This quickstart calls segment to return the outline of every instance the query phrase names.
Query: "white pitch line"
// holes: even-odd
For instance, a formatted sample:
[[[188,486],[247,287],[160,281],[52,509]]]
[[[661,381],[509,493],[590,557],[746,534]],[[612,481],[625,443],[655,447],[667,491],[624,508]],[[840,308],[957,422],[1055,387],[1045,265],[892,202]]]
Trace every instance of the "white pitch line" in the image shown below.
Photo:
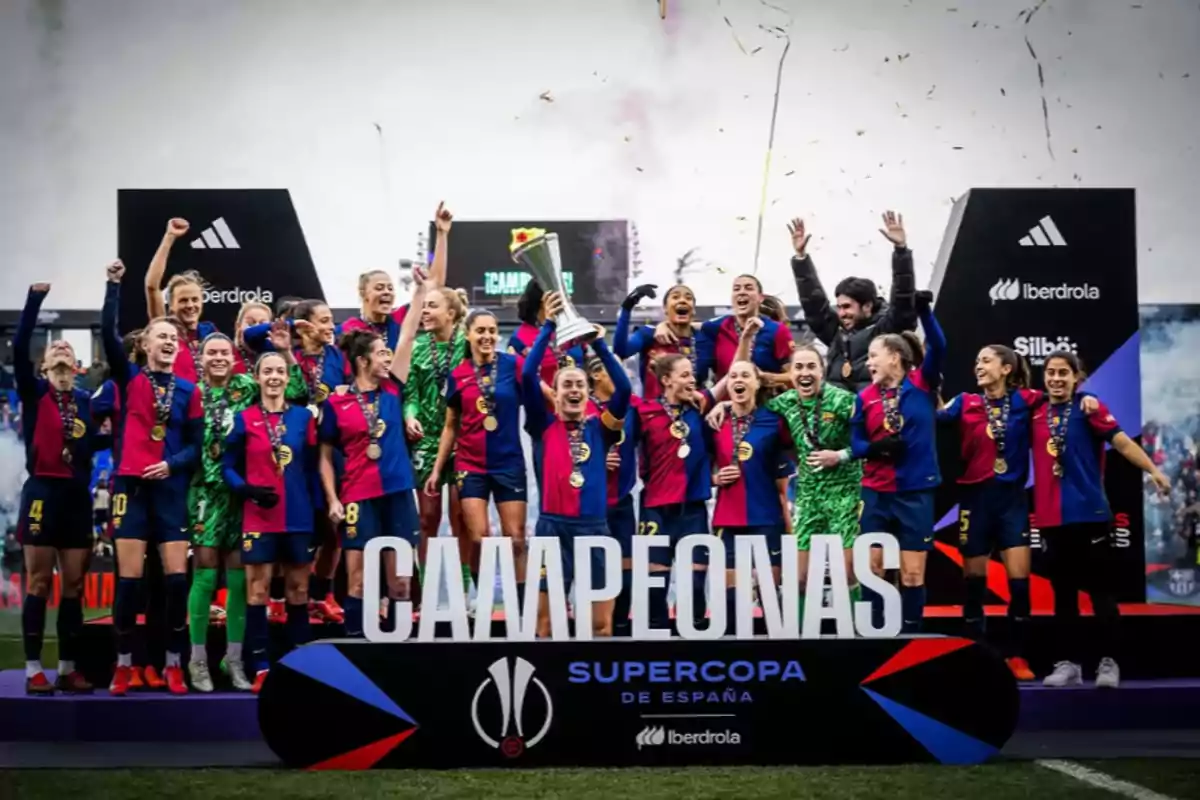
[[[1176,800],[1172,797],[1154,791],[1140,785],[1125,781],[1070,761],[1060,760],[1038,760],[1033,763],[1042,767],[1053,770],[1082,782],[1113,793],[1136,800]]]

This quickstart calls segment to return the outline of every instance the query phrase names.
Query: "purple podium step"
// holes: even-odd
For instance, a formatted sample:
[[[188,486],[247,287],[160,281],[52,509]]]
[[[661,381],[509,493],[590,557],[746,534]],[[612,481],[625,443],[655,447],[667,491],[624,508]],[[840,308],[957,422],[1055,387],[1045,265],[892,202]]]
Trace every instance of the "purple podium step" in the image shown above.
[[[1090,683],[1072,687],[1049,688],[1038,685],[1022,685],[1020,690],[1021,704],[1017,731],[1078,730],[1164,730],[1195,729],[1200,718],[1200,680],[1190,679],[1167,680],[1126,680],[1116,689],[1098,689]]]
[[[261,740],[257,717],[257,697],[244,693],[191,694],[178,697],[162,692],[132,692],[124,697],[113,697],[103,688],[90,695],[27,696],[24,690],[25,677],[23,670],[3,670],[0,676],[0,741],[53,742],[146,741],[167,742],[240,742]]]

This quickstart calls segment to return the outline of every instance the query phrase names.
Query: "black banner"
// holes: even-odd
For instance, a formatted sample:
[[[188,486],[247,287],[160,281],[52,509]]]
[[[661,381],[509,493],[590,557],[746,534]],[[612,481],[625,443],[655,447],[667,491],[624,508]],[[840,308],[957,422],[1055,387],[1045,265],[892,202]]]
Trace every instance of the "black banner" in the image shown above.
[[[207,283],[203,316],[224,332],[232,334],[237,313],[244,302],[257,301],[272,307],[284,295],[324,299],[324,294],[288,189],[206,190],[129,190],[118,191],[118,251],[127,268],[123,286],[120,321],[122,331],[140,327],[148,320],[143,288],[146,272],[171,217],[188,219],[191,229],[172,249],[163,284],[174,274],[196,269]]]
[[[316,643],[294,650],[272,669],[259,697],[259,720],[266,742],[288,766],[322,769],[589,766],[880,763],[929,762],[977,764],[998,753],[1014,730],[1019,706],[1015,679],[995,653],[965,639],[931,637],[914,639],[661,641],[436,643],[376,644],[346,641]]]

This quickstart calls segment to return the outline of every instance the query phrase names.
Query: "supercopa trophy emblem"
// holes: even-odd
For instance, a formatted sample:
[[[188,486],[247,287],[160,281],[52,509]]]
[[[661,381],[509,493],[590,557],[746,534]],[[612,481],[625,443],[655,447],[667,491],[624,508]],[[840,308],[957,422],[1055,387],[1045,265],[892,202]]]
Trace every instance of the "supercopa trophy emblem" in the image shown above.
[[[557,235],[541,229],[523,228],[512,230],[511,254],[514,262],[524,267],[533,277],[545,292],[560,292],[564,300],[563,310],[557,315],[555,337],[557,346],[565,349],[577,344],[586,344],[595,339],[597,334],[595,327],[576,311],[565,288],[562,270],[562,262]]]

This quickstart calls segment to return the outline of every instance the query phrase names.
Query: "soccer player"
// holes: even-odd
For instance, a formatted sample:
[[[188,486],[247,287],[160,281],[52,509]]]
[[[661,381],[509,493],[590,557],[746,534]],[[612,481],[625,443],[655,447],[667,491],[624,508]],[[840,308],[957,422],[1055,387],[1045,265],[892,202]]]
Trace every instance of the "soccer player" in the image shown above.
[[[165,316],[168,312],[181,326],[184,336],[173,366],[173,375],[194,385],[199,380],[199,344],[217,329],[211,322],[202,322],[204,281],[196,271],[183,272],[172,277],[166,285],[166,304],[163,297],[162,282],[170,252],[176,240],[186,235],[190,227],[188,221],[180,218],[174,218],[169,221],[162,240],[152,259],[145,277],[145,293],[148,318],[152,320]]]
[[[286,340],[280,342],[276,352],[262,355],[253,369],[261,397],[257,403],[239,413],[226,440],[222,473],[232,492],[242,499],[241,558],[247,573],[248,594],[247,637],[251,666],[256,676],[251,691],[259,693],[269,667],[267,605],[273,565],[283,566],[287,601],[287,631],[291,646],[300,646],[309,640],[308,588],[309,568],[314,548],[312,541],[314,508],[309,495],[318,459],[317,420],[304,406],[287,404],[285,397],[289,376]]]
[[[591,345],[611,377],[613,392],[600,415],[588,415],[588,376],[581,367],[561,367],[554,376],[555,412],[548,411],[541,397],[539,367],[555,329],[555,318],[563,306],[562,294],[555,292],[546,295],[544,324],[523,365],[522,378],[528,433],[541,447],[537,478],[540,491],[540,512],[534,536],[556,537],[560,540],[564,582],[569,587],[574,575],[574,538],[585,536],[611,536],[608,525],[608,489],[607,452],[624,437],[624,417],[630,405],[631,385],[620,363],[606,345],[602,327]],[[593,634],[606,637],[613,635],[613,600],[593,604]],[[539,600],[538,636],[550,636],[550,613],[547,586],[543,583]],[[592,550],[591,576],[593,587],[607,581],[602,551]]]
[[[786,454],[792,443],[784,419],[779,415],[759,405],[760,382],[757,368],[749,361],[737,360],[730,367],[726,381],[731,400],[729,413],[713,437],[712,452],[713,482],[717,488],[712,524],[725,546],[725,567],[727,630],[732,630],[736,619],[736,539],[740,536],[763,536],[766,540],[775,586],[779,583],[783,536],[787,514],[786,486],[791,470]],[[767,583],[760,579],[760,589]]]
[[[345,607],[346,636],[361,637],[363,630],[363,549],[372,538],[397,536],[416,546],[418,523],[413,495],[414,482],[403,422],[403,381],[396,379],[392,364],[402,362],[405,379],[411,353],[392,352],[378,334],[358,329],[342,337],[342,348],[352,367],[354,378],[346,391],[336,391],[325,403],[319,422],[321,445],[320,476],[331,521],[342,526],[341,541],[347,573],[347,597]],[[394,552],[383,553],[389,600],[408,600],[411,582],[394,574]],[[398,343],[409,349],[419,316],[412,315],[404,321]],[[345,461],[340,477],[335,471],[334,456],[335,447]],[[418,275],[416,298],[422,301],[427,286]],[[397,604],[389,601],[389,619],[394,623]]]
[[[545,292],[535,279],[531,278],[518,302],[518,315],[521,323],[508,340],[508,353],[525,357],[539,334],[546,318],[545,305]],[[544,356],[540,369],[541,382],[545,385],[542,390],[548,401],[548,409],[552,408],[554,377],[559,368],[583,366],[584,356],[583,346],[576,345],[566,349],[558,347],[556,341],[552,338]]]
[[[427,291],[421,313],[421,331],[412,347],[411,367],[406,385],[404,415],[417,486],[425,487],[433,475],[442,431],[445,427],[447,395],[451,372],[467,358],[467,343],[461,327],[467,311],[457,292],[435,288]],[[441,522],[443,503],[442,485],[449,485],[449,510],[451,531],[458,538],[464,586],[469,586],[471,542],[461,531],[461,508],[457,489],[450,471],[444,470],[438,477],[436,494],[420,491],[418,498],[420,521],[420,552],[422,564],[429,537],[437,537]]]
[[[925,353],[914,333],[881,335],[871,342],[867,364],[874,383],[857,396],[852,423],[852,455],[865,461],[862,495],[863,511],[860,522],[863,533],[889,532],[899,540],[901,555],[900,578],[904,633],[918,633],[923,623],[925,596],[924,578],[927,555],[932,546],[934,531],[934,491],[940,482],[935,433],[937,394],[946,346],[945,338],[931,310],[932,297],[923,292],[918,299],[918,309],[925,335]],[[882,622],[882,599],[874,591],[869,593],[877,626]],[[880,553],[872,567],[881,568]]]
[[[469,357],[452,370],[447,387],[447,411],[434,467],[424,486],[425,494],[440,495],[440,477],[453,458],[453,468],[462,510],[464,528],[471,547],[470,565],[471,577],[478,584],[480,542],[489,534],[488,501],[494,500],[503,535],[513,540],[519,593],[522,597],[526,571],[525,531],[527,507],[527,483],[524,455],[519,432],[521,404],[520,376],[524,358],[496,351],[500,336],[496,317],[485,309],[472,310],[465,323]]]
[[[251,372],[258,352],[247,343],[245,336],[247,331],[259,325],[268,325],[272,319],[272,313],[270,308],[264,304],[256,302],[249,302],[242,305],[237,316],[235,324],[236,336],[234,341],[233,362],[232,374],[245,374]]]
[[[169,630],[165,675],[168,690],[175,694],[187,693],[180,658],[187,644],[188,553],[187,490],[191,471],[195,468],[203,438],[203,407],[197,386],[174,375],[172,368],[181,349],[176,325],[164,319],[152,319],[142,334],[147,366],[139,370],[127,360],[117,330],[120,284],[125,268],[118,260],[107,268],[108,282],[102,314],[102,342],[121,398],[114,450],[115,478],[113,504],[115,550],[117,554],[118,576],[113,612],[119,655],[109,694],[121,697],[130,689],[133,641],[146,549],[151,546],[159,548],[165,574],[166,596],[166,619]]]
[[[802,219],[794,219],[788,226],[795,254],[790,263],[807,324],[818,339],[828,347],[826,382],[853,392],[860,392],[873,383],[866,365],[869,345],[879,335],[914,330],[918,321],[912,253],[908,248],[902,215],[887,210],[883,215],[883,227],[879,231],[894,247],[892,261],[891,302],[886,304],[878,295],[875,283],[869,279],[852,277],[841,280],[835,288],[835,307],[831,307],[807,249],[811,236]]]
[[[733,313],[703,323],[700,332],[700,354],[697,367],[697,380],[702,384],[712,370],[715,383],[725,376],[736,357],[743,330],[751,318],[759,318],[763,296],[761,281],[753,275],[740,275],[734,279],[731,298]],[[790,386],[791,378],[784,370],[794,344],[789,326],[770,319],[763,319],[764,324],[757,332],[749,358],[759,370],[764,384],[770,386]]]
[[[1093,414],[1084,413],[1076,388],[1084,374],[1077,355],[1062,350],[1047,357],[1043,370],[1048,402],[1038,407],[1031,416],[1034,481],[1034,522],[1045,546],[1055,601],[1055,620],[1063,650],[1073,659],[1056,662],[1054,671],[1042,681],[1047,686],[1079,685],[1082,681],[1081,655],[1100,656],[1095,685],[1105,689],[1119,686],[1119,666],[1111,654],[1119,652],[1119,612],[1111,585],[1112,553],[1112,515],[1103,484],[1104,444],[1108,443],[1128,461],[1148,474],[1162,495],[1169,495],[1171,482],[1120,426],[1101,400]],[[1092,599],[1096,628],[1080,639],[1078,592],[1086,589]]]
[[[671,287],[663,299],[666,320],[658,326],[642,326],[630,335],[629,329],[631,312],[644,297],[655,298],[657,286],[649,284],[636,287],[623,302],[614,333],[613,350],[619,358],[639,357],[638,366],[643,398],[649,400],[656,399],[663,393],[652,368],[654,360],[662,355],[677,353],[688,357],[695,371],[697,360],[697,332],[694,323],[695,298],[691,288],[681,284]]]
[[[63,338],[49,343],[38,371],[30,358],[30,345],[42,303],[50,290],[50,284],[31,285],[13,343],[15,381],[22,410],[21,435],[26,451],[25,468],[28,474],[21,495],[19,528],[27,577],[21,620],[26,662],[26,694],[49,695],[57,689],[66,693],[89,693],[93,687],[74,666],[83,622],[81,594],[92,542],[89,488],[93,453],[96,448],[98,425],[91,412],[91,396],[74,386],[75,349]],[[56,680],[52,685],[42,669],[41,658],[47,600],[51,594],[56,562],[61,580],[61,595],[57,625],[60,657]]]
[[[636,437],[636,409],[643,401],[636,396],[630,396],[631,412],[625,414],[625,423],[616,443],[608,448],[605,458],[608,484],[608,499],[607,520],[609,532],[620,543],[622,559],[622,588],[613,608],[613,636],[629,635],[632,591],[632,541],[638,530],[633,494],[638,478],[638,455]],[[587,357],[586,367],[590,391],[588,415],[601,416],[606,411],[615,393],[615,386],[602,359],[595,355]]]

